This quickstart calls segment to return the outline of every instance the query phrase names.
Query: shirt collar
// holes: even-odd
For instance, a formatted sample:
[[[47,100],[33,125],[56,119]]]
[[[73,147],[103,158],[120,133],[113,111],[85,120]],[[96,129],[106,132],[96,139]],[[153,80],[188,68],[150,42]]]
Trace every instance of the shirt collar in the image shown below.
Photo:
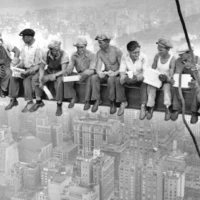
[[[89,52],[90,51],[86,50],[84,57],[89,57]],[[79,55],[77,51],[74,53],[74,56],[79,57],[82,55]]]
[[[48,55],[51,59],[56,60],[60,58],[62,54],[62,51],[60,51],[60,53],[58,57],[53,57],[50,51],[49,50]]]

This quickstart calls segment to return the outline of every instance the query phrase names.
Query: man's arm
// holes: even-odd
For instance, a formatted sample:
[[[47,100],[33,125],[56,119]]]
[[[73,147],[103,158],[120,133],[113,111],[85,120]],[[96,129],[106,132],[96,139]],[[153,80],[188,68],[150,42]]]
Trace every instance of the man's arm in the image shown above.
[[[90,55],[90,62],[89,69],[87,69],[82,73],[88,76],[90,76],[94,74],[96,70],[95,66],[96,68],[96,55],[92,53]]]
[[[167,78],[167,82],[173,84],[173,78],[175,71],[176,64],[176,60],[175,57],[172,57],[171,61],[170,62],[169,76]]]
[[[157,68],[158,58],[159,60],[159,54],[156,54],[154,58],[153,65],[152,63],[152,68],[155,69]]]
[[[19,58],[20,54],[20,50],[15,46],[14,47],[12,50],[13,54],[14,52],[14,57],[17,58]]]
[[[69,75],[73,72],[75,64],[75,60],[74,55],[72,55],[69,63],[66,69],[65,73],[68,75]]]
[[[61,60],[61,66],[62,70],[56,73],[55,76],[57,77],[65,74],[67,70],[69,62],[69,58],[67,54],[67,53],[64,52]]]
[[[122,51],[120,49],[118,49],[116,51],[117,52],[117,61],[118,61],[119,65],[120,66],[121,63],[122,56],[123,54],[122,54]],[[121,71],[119,69],[117,71],[115,71],[115,76],[117,76],[120,73],[119,71]],[[120,67],[119,67],[120,68]]]
[[[101,71],[102,64],[101,55],[100,51],[97,52],[97,58],[96,65],[95,69],[96,67],[97,74],[99,74],[103,71]]]
[[[119,70],[120,76],[120,81],[122,85],[125,81],[125,79],[127,75],[126,76],[127,66],[125,57],[122,57]]]

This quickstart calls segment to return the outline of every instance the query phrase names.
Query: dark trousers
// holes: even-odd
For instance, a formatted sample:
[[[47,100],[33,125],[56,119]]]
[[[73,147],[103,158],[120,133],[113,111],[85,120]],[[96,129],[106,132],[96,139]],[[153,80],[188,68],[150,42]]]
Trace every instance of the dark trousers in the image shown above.
[[[63,90],[64,86],[63,85],[63,81],[62,76],[57,77],[55,81],[48,80],[48,74],[46,71],[45,74],[43,78],[45,80],[45,84],[53,95],[55,97],[56,101],[58,101],[62,102],[63,100]],[[33,81],[34,82],[32,82],[36,97],[40,97],[41,98],[43,94],[43,90],[39,87],[39,75],[38,73],[35,77],[34,75]]]
[[[110,101],[114,101],[116,98],[116,88],[115,81],[117,77],[113,76],[115,77],[110,77],[106,75],[104,78],[100,78],[98,74],[96,74],[92,76],[92,81],[91,79],[92,87],[92,95],[91,100],[100,100],[101,96],[100,98],[100,85],[103,83],[107,83],[108,87],[108,98]]]
[[[9,66],[3,65],[5,66],[2,66],[4,69],[5,74],[3,78],[0,78],[0,80],[1,90],[6,91],[8,91],[9,87],[10,78],[12,75],[12,71]]]
[[[76,92],[74,88],[74,82],[65,82],[64,88],[65,92],[64,90],[64,96],[66,99],[70,99],[76,97]],[[93,76],[89,76],[82,82],[84,82],[86,86],[85,87],[85,101],[90,101],[91,99],[91,89],[92,91],[91,82],[91,77]],[[74,76],[72,75],[77,75],[77,73],[74,73],[70,75]]]
[[[136,81],[131,79],[127,77],[126,76],[125,83],[125,85],[124,85],[123,86],[120,82],[120,77],[118,77],[115,79],[116,89],[116,102],[123,102],[127,100],[125,92],[125,86],[126,85],[131,86],[136,85],[134,84],[138,83],[136,84],[140,86],[140,102],[141,104],[145,104],[146,106],[147,100],[147,84],[142,82],[143,81],[136,82]]]
[[[178,88],[172,87],[172,106],[173,110],[181,110],[182,108],[181,100],[178,90]],[[192,98],[191,107],[191,112],[197,112],[200,105],[200,104],[197,100],[197,95],[200,91],[200,88],[192,88],[190,89]]]
[[[29,75],[24,78],[24,79],[13,77],[11,75],[10,79],[9,92],[9,97],[12,98],[17,98],[19,95],[20,84],[21,80],[23,82],[24,92],[24,96],[25,100],[33,100],[33,93],[32,80],[34,76],[37,76],[37,73],[33,75]]]

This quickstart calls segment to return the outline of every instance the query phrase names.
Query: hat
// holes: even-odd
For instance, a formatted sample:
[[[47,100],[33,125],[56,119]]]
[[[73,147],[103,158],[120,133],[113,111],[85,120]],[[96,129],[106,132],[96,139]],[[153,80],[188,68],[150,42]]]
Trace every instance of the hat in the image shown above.
[[[87,44],[87,40],[83,37],[78,37],[73,45],[76,46],[86,46]]]
[[[106,40],[111,40],[111,37],[109,35],[105,34],[100,34],[96,36],[95,40],[101,41]]]
[[[30,36],[34,37],[35,33],[35,31],[31,29],[24,29],[24,30],[20,32],[19,36]]]
[[[62,42],[58,39],[53,39],[49,41],[48,46],[49,50],[51,48],[57,49],[60,49],[61,43]]]
[[[187,43],[185,43],[180,46],[179,47],[177,50],[178,55],[179,54],[183,54],[189,51],[190,51]],[[192,43],[191,46],[192,50],[194,50],[194,46]]]
[[[156,41],[156,44],[160,45],[166,48],[173,48],[173,46],[169,40],[160,38],[157,43]]]

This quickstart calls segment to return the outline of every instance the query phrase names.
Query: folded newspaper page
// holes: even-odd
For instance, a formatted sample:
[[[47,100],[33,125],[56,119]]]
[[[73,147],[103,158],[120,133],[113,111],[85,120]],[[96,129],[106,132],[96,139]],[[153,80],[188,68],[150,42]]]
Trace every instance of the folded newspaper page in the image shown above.
[[[75,82],[79,81],[81,76],[79,75],[76,75],[72,76],[64,76],[63,78],[63,82]]]
[[[13,77],[22,78],[21,73],[24,72],[25,72],[25,70],[20,68],[15,67],[11,67],[12,73],[12,75]]]
[[[150,68],[148,68],[148,69],[144,71],[144,80],[143,82],[149,85],[151,85],[157,88],[160,88],[162,85],[162,83],[159,79],[159,75],[162,74],[158,71],[154,69]]]
[[[189,88],[189,82],[191,82],[192,78],[190,74],[182,74],[181,88]],[[173,78],[175,82],[173,86],[176,87],[180,86],[179,85],[179,74],[174,74],[174,77]]]

